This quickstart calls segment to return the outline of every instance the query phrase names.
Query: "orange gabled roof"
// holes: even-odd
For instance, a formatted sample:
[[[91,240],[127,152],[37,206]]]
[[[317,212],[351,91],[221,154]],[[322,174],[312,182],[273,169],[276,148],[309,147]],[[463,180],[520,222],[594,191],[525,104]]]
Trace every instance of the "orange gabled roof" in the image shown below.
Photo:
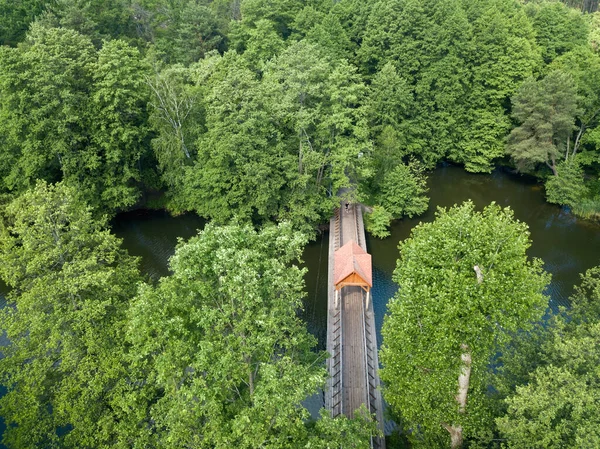
[[[338,284],[353,273],[358,274],[365,282],[370,287],[372,287],[372,276],[371,255],[364,251],[355,241],[350,241],[334,252],[334,285]]]

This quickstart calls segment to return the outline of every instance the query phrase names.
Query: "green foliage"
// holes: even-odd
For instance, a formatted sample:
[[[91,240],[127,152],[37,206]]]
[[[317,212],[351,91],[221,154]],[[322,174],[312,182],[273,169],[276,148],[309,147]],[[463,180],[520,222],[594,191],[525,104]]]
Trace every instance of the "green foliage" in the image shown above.
[[[73,31],[58,29],[48,29],[34,25],[25,42],[19,49],[5,49],[1,54],[3,70],[0,79],[2,120],[0,124],[5,141],[6,150],[14,160],[7,178],[3,179],[5,188],[20,190],[34,184],[37,178],[56,180],[63,167],[63,160],[77,159],[78,153],[85,145],[85,118],[83,114],[89,102],[90,68],[94,62],[95,52],[90,40]]]
[[[555,173],[546,181],[547,201],[570,205],[575,214],[598,218],[600,203],[596,184],[600,142],[599,13],[583,15],[565,5],[592,12],[598,1],[436,0],[308,0],[0,0],[0,45],[0,98],[0,198],[26,193],[7,208],[0,245],[5,265],[0,272],[14,287],[2,319],[13,343],[0,363],[1,382],[11,388],[0,404],[9,424],[7,441],[14,446],[107,447],[242,446],[363,447],[374,427],[364,421],[327,418],[312,423],[299,403],[324,380],[309,347],[314,343],[294,316],[301,296],[301,272],[291,265],[303,240],[286,226],[257,233],[249,227],[210,228],[179,251],[173,263],[175,275],[156,288],[142,287],[132,311],[128,342],[137,349],[128,356],[135,370],[129,372],[123,357],[124,304],[138,278],[133,263],[103,229],[104,219],[92,224],[85,200],[98,215],[134,206],[142,188],[165,189],[162,204],[174,211],[193,210],[217,223],[237,222],[256,225],[287,220],[295,231],[310,233],[331,215],[341,188],[355,201],[360,191],[376,206],[366,219],[369,233],[385,238],[392,218],[418,215],[427,208],[425,176],[412,159],[429,168],[446,158],[474,172],[488,172],[507,151],[521,171],[531,171],[546,163]],[[504,379],[494,378],[495,398],[510,397],[504,404],[486,397],[487,364],[510,330],[525,324],[545,280],[537,262],[525,262],[526,228],[495,206],[479,214],[466,205],[439,213],[437,224],[420,226],[404,245],[396,276],[402,286],[386,320],[385,371],[390,402],[413,432],[415,444],[435,446],[448,440],[440,423],[461,424],[468,437],[491,432],[490,408],[509,413],[498,424],[510,438],[508,446],[546,445],[597,446],[593,414],[597,377],[591,364],[570,362],[560,354],[593,354],[597,329],[590,326],[576,335],[567,322],[547,332],[538,327],[523,344],[503,349]],[[459,413],[455,399],[463,344],[470,348],[473,361],[468,413]],[[473,265],[483,269],[484,283],[475,284]],[[62,182],[53,187],[37,181]]]
[[[224,50],[226,42],[225,36],[227,32],[229,19],[229,8],[223,10],[223,2],[215,1],[191,0],[140,0],[131,4],[130,8],[139,37],[145,41],[154,45],[154,50],[164,62],[171,64],[183,64],[187,65],[197,61],[212,50]]]
[[[545,1],[538,3],[529,3],[526,9],[527,13],[530,17],[535,31],[536,39],[541,49],[542,55],[545,63],[549,63],[559,56],[581,45],[585,45],[587,40],[588,26],[583,16],[580,12],[571,9],[559,2],[553,1]]]
[[[224,34],[224,25],[217,15],[209,6],[193,0],[185,2],[180,14],[180,19],[179,23],[173,26],[174,36],[164,39],[165,46],[170,45],[174,47],[170,52],[170,59],[174,62],[179,62],[185,64],[189,64],[197,61],[206,56],[206,54],[212,50],[219,49],[223,49]],[[157,41],[157,46],[160,50],[161,46]]]
[[[501,431],[508,439],[507,448],[560,448],[564,447],[577,448],[597,447],[600,442],[600,435],[597,430],[600,423],[598,419],[600,392],[597,387],[591,387],[598,384],[599,373],[592,373],[588,376],[580,376],[567,369],[551,366],[537,369],[530,384],[517,388],[517,394],[507,400],[509,417],[497,420]],[[600,338],[600,326],[597,326],[586,340],[569,339],[564,342],[563,350],[590,355],[598,345],[592,340]],[[594,360],[599,360],[597,355]]]
[[[114,39],[120,39],[130,42],[136,42],[137,35],[129,0],[52,0],[46,8],[43,14],[38,17],[37,22],[48,28],[67,28],[89,37],[97,47],[101,46],[103,40]]]
[[[573,207],[573,211],[576,215],[586,219],[600,220],[600,197],[597,195],[591,198],[584,198],[577,204]]]
[[[573,156],[583,149],[588,149],[596,154],[600,146],[597,127],[600,115],[600,56],[589,48],[581,46],[559,57],[553,61],[551,67],[555,67],[571,75],[576,83],[578,96],[578,104],[579,108],[577,120],[578,130],[572,144],[572,151],[569,157]],[[578,157],[578,161],[582,162],[582,158]]]
[[[350,49],[353,57],[349,59],[357,66],[356,54],[362,44],[371,12],[377,2],[366,2],[359,0],[341,0],[335,3],[329,12],[336,17],[344,30],[350,42]]]
[[[581,284],[575,287],[575,292],[570,299],[571,307],[569,314],[571,321],[566,323],[577,329],[580,323],[595,323],[600,321],[600,267],[594,267],[581,276]]]
[[[371,212],[366,215],[366,228],[368,232],[378,238],[382,239],[388,237],[390,233],[388,229],[393,218],[392,214],[382,206],[377,205],[373,207]]]
[[[199,235],[180,245],[171,261],[172,276],[162,279],[157,288],[147,287],[141,289],[131,308],[128,338],[133,346],[131,354],[140,387],[138,398],[146,407],[136,444],[140,447],[178,448],[184,446],[254,448],[259,446],[274,447],[326,447],[328,438],[343,429],[335,438],[345,447],[364,447],[368,440],[370,425],[362,420],[353,421],[324,419],[312,427],[307,425],[308,412],[300,403],[324,384],[326,372],[321,361],[324,355],[311,352],[315,342],[297,316],[303,294],[303,270],[295,265],[306,239],[289,225],[271,226],[257,233],[251,226],[234,225],[219,227],[209,224]]]
[[[124,344],[124,321],[127,302],[134,295],[139,278],[136,261],[120,248],[120,241],[106,230],[106,221],[92,218],[91,211],[80,198],[75,188],[60,184],[54,186],[39,182],[34,189],[26,192],[4,209],[0,238],[0,277],[11,289],[7,296],[8,305],[0,313],[1,327],[11,343],[2,349],[4,357],[0,361],[0,380],[9,390],[0,400],[0,412],[8,424],[3,441],[11,447],[109,447],[117,440],[118,428],[122,419],[116,406],[126,386],[123,360]],[[59,434],[56,428],[67,429]]]
[[[558,69],[572,76],[576,86],[577,90],[581,116],[581,121],[588,126],[593,125],[592,121],[596,118],[600,104],[600,67],[600,56],[585,46],[580,46],[554,60],[550,67]]]
[[[81,190],[89,204],[110,212],[134,204],[138,196],[139,164],[147,136],[145,105],[148,97],[146,87],[141,81],[145,68],[140,59],[138,51],[119,41],[108,42],[98,53],[88,38],[68,29],[46,28],[34,23],[25,43],[17,49],[3,48],[0,57],[4,69],[0,75],[0,115],[5,151],[2,157],[0,170],[4,175],[2,189],[19,193],[36,182],[36,178],[51,181],[63,180]]]
[[[588,34],[587,41],[590,48],[597,54],[600,49],[600,12],[595,12],[587,16],[590,28],[590,32]]]
[[[271,0],[266,2],[262,0],[245,0],[241,2],[241,26],[251,28],[260,20],[267,20],[272,22],[278,34],[285,40],[292,32],[292,24],[297,14],[302,8],[302,3],[294,0]]]
[[[298,228],[309,232],[332,211],[336,201],[330,194],[367,177],[369,168],[367,161],[371,151],[363,110],[358,107],[366,89],[352,67],[345,62],[332,61],[314,44],[303,41],[290,46],[274,60],[265,65],[262,79],[249,67],[247,58],[230,51],[214,64],[206,63],[206,72],[197,79],[207,81],[201,87],[206,110],[205,132],[198,137],[196,162],[185,170],[185,205],[202,215],[223,223],[232,218],[262,222],[274,219],[291,221]]]
[[[187,170],[185,190],[190,206],[201,215],[223,223],[236,216],[240,219],[250,220],[254,217],[265,220],[276,214],[281,198],[281,192],[286,183],[286,172],[291,162],[281,144],[279,132],[271,118],[274,100],[257,79],[254,72],[246,68],[238,57],[237,62],[230,65],[223,80],[215,83],[206,98],[206,132],[199,139],[197,145],[198,151],[197,162]]]
[[[357,418],[349,419],[342,415],[332,419],[330,412],[321,408],[319,420],[314,423],[314,425],[310,424],[308,440],[303,447],[319,449],[328,449],[341,447],[353,449],[366,448],[370,446],[370,440],[371,436],[376,434],[377,430],[377,423],[373,420],[369,421],[361,417],[369,414],[365,406],[361,405],[360,409],[358,409]]]
[[[427,210],[429,199],[426,195],[428,191],[426,177],[420,164],[414,161],[407,164],[401,162],[393,165],[393,155],[389,155],[389,161],[382,161],[380,166],[373,171],[378,174],[369,190],[366,192],[370,202],[375,205],[371,213],[366,215],[366,225],[369,232],[379,238],[384,238],[390,235],[388,228],[392,220],[406,216],[412,217],[421,214]],[[375,163],[379,162],[377,159],[387,156],[380,153],[378,148],[375,153]],[[389,127],[385,127],[383,132],[384,136]]]
[[[600,442],[599,426],[600,380],[600,350],[597,342],[600,337],[600,269],[594,267],[582,277],[582,285],[576,288],[572,300],[572,307],[566,318],[558,317],[546,333],[546,343],[537,351],[543,354],[544,362],[530,371],[528,382],[519,386],[506,400],[508,409],[506,415],[497,419],[499,429],[507,439],[507,447],[531,448],[538,447],[557,448],[562,447],[585,448],[597,446]],[[507,365],[508,371],[514,370],[515,365]]]
[[[53,4],[55,0],[22,0],[18,1],[10,0],[0,0],[0,45],[6,45],[15,46],[22,41],[28,29],[31,22],[49,6]]]
[[[261,70],[263,69],[266,63],[282,51],[285,46],[283,38],[278,34],[274,23],[265,19],[260,19],[255,23],[253,28],[249,29],[244,43],[245,47],[244,56],[253,66]]]
[[[545,184],[547,200],[548,202],[573,207],[580,203],[587,193],[587,189],[584,184],[584,177],[583,171],[576,161],[568,161],[559,164],[556,168],[557,174],[549,178]]]
[[[525,252],[530,245],[527,224],[514,220],[512,211],[493,204],[476,213],[472,202],[448,209],[440,209],[434,222],[420,225],[413,229],[411,237],[399,245],[400,256],[393,278],[400,288],[388,306],[389,312],[384,321],[381,376],[386,385],[384,393],[387,402],[402,419],[404,427],[414,429],[410,439],[416,445],[448,438],[442,424],[461,425],[466,438],[489,425],[486,398],[486,375],[488,364],[500,345],[508,339],[508,333],[527,326],[530,320],[540,318],[547,303],[542,292],[549,280],[540,260],[529,260]],[[461,413],[455,397],[458,390],[458,378],[464,368],[461,358],[467,350],[472,360],[466,413]],[[480,271],[482,279],[479,283],[475,266]]]
[[[539,163],[546,163],[556,175],[556,164],[558,159],[563,156],[566,150],[567,140],[570,136],[574,128],[575,117],[578,111],[577,106],[577,92],[573,77],[558,70],[554,70],[538,82],[532,78],[524,82],[512,99],[513,107],[512,116],[518,121],[519,126],[513,129],[508,139],[507,151],[513,159],[518,169],[522,171],[533,170]]]
[[[322,21],[316,25],[306,33],[306,39],[314,42],[333,59],[349,59],[353,56],[352,51],[353,46],[347,32],[343,27],[338,17],[330,13],[324,17]]]
[[[532,74],[540,61],[531,24],[518,4],[512,0],[452,1],[382,0],[373,8],[358,56],[363,72],[373,79],[374,88],[378,89],[379,79],[390,79],[390,64],[396,68],[396,75],[405,85],[401,89],[405,98],[411,99],[410,107],[401,108],[401,116],[395,111],[391,114],[399,152],[416,156],[429,167],[445,157],[462,164],[470,171],[491,172],[493,161],[504,154],[504,139],[510,125],[506,110],[506,102],[523,80]],[[390,94],[384,97],[388,103],[400,98],[393,91],[398,84],[396,80],[385,86]]]
[[[89,192],[88,197],[91,204],[97,201],[113,210],[125,208],[134,204],[139,194],[140,171],[138,163],[147,153],[149,145],[149,133],[147,104],[150,92],[143,78],[148,69],[141,59],[138,50],[119,40],[106,42],[97,56],[97,62],[92,68],[92,78],[93,86],[90,92],[89,118],[90,124],[89,150],[86,157],[88,165],[94,159],[96,166],[92,172],[77,172],[75,167],[76,184]]]
[[[169,194],[176,197],[180,194],[185,173],[185,168],[193,162],[195,154],[194,143],[203,128],[204,106],[192,79],[192,70],[178,65],[173,65],[160,70],[154,66],[154,75],[146,77],[146,82],[152,93],[151,97],[149,122],[155,132],[155,137],[152,141],[152,147],[162,182],[169,190]],[[209,64],[213,59],[205,61]]]
[[[382,181],[379,199],[384,208],[388,211],[396,218],[406,215],[410,217],[421,214],[427,210],[428,203],[426,178],[420,166],[413,162],[409,164],[399,164],[392,170],[386,174]]]
[[[398,127],[413,105],[411,91],[405,80],[399,76],[397,70],[391,62],[387,62],[375,75],[369,90],[369,97],[367,102],[368,114],[371,126],[377,129],[387,125]]]
[[[294,31],[295,19],[302,9],[304,3],[292,0],[272,0],[268,1],[258,0],[245,0],[241,2],[240,9],[241,20],[232,22],[229,35],[230,43],[230,48],[234,49],[239,53],[248,53],[247,57],[257,68],[262,69],[264,64],[284,48],[284,43]]]
[[[531,76],[541,63],[541,58],[535,43],[533,30],[530,22],[517,2],[510,0],[481,0],[476,2],[468,1],[463,2],[469,22],[472,26],[474,47],[470,57],[469,66],[472,77],[470,92],[466,101],[467,107],[466,125],[457,150],[450,155],[453,160],[464,163],[466,170],[476,172],[491,172],[493,160],[503,156],[505,151],[505,138],[510,129],[510,121],[506,109],[506,104],[523,80]]]
[[[369,88],[368,95],[365,106],[372,135],[376,143],[373,156],[374,160],[375,171],[383,176],[388,170],[401,162],[402,157],[412,152],[420,150],[413,142],[412,122],[405,120],[414,106],[412,90],[404,79],[399,76],[394,64],[388,62],[380,71],[376,73]]]
[[[290,148],[294,148],[298,173],[309,175],[318,187],[322,186],[328,178],[331,184],[330,190],[335,193],[340,188],[349,186],[352,181],[357,181],[366,175],[363,156],[368,157],[372,151],[362,110],[358,107],[365,93],[365,87],[355,69],[345,61],[333,61],[323,54],[320,47],[308,42],[302,41],[291,46],[270,64],[265,74],[265,80],[277,93],[277,116],[280,121],[289,125]]]

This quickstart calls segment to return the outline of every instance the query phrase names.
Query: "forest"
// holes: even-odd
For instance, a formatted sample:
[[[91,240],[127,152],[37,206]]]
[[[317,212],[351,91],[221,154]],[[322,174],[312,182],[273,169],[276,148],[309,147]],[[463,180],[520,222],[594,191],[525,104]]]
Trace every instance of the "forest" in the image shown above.
[[[600,13],[594,0],[0,0],[0,278],[8,290],[0,324],[9,343],[2,347],[0,415],[7,425],[1,442],[9,448],[340,448],[366,448],[376,428],[369,416],[353,418],[312,417],[302,402],[324,386],[326,353],[315,350],[316,341],[298,315],[305,293],[302,249],[326,224],[341,200],[365,205],[368,233],[386,239],[392,221],[421,215],[428,207],[427,173],[444,162],[474,173],[490,173],[497,168],[537,179],[548,200],[583,220],[600,221]],[[400,289],[390,301],[382,332],[381,373],[389,417],[399,424],[387,447],[552,448],[600,448],[600,266],[583,273],[567,308],[549,314],[546,287],[551,279],[540,260],[526,256],[531,243],[527,225],[515,219],[511,209],[492,204],[480,211],[468,202],[438,212],[434,222],[418,225],[401,245],[394,279]],[[147,278],[110,229],[111,219],[123,211],[158,208],[172,214],[195,213],[209,222],[197,236],[179,243],[170,263],[171,275],[156,280]],[[476,264],[484,268],[483,281],[473,282]],[[468,368],[471,383],[461,393],[461,378]]]

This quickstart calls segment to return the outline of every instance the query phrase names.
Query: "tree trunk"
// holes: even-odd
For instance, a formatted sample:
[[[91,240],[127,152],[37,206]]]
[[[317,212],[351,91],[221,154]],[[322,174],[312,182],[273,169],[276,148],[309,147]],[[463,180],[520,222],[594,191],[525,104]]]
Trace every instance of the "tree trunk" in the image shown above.
[[[546,161],[546,165],[550,168],[551,168],[552,172],[553,172],[554,176],[558,176],[557,173],[555,162],[555,160],[553,159],[551,164]]]
[[[458,393],[455,398],[459,406],[459,413],[465,413],[471,372],[471,356],[468,345],[462,343],[461,348],[464,351],[461,355],[461,359],[462,363],[461,372],[458,378]],[[463,441],[462,426],[443,424],[443,427],[450,433],[452,449],[457,449],[461,447]]]
[[[461,372],[458,379],[459,385],[459,390],[456,399],[459,405],[459,413],[465,413],[466,409],[467,398],[469,385],[470,382],[471,366],[472,361],[468,346],[464,344],[460,348],[464,351],[461,356],[462,365]]]
[[[573,155],[572,153],[573,158],[576,154],[580,143],[580,140],[584,131],[585,127],[585,124],[581,124],[580,129],[576,138],[573,149]]]
[[[584,3],[583,8],[583,12],[592,13],[597,11],[598,9],[598,0],[585,0]]]
[[[298,136],[300,142],[299,145],[298,167],[298,172],[301,176],[303,168],[302,165],[303,154],[302,147],[302,136],[300,132]]]
[[[478,265],[475,265],[473,268],[476,273],[477,279],[478,284],[481,284],[483,280],[483,275],[481,270]]]
[[[251,397],[254,393],[254,372],[253,374],[251,367],[249,370],[249,375],[248,373],[249,381],[248,383],[249,387],[249,391]]]
[[[468,345],[463,343],[461,347],[462,352],[461,357],[462,366],[458,379],[458,392],[455,398],[459,406],[459,413],[463,414],[466,413],[466,409],[470,379],[472,360],[469,347]],[[443,424],[443,427],[450,433],[452,449],[457,449],[461,447],[463,441],[462,426],[452,426],[447,424]],[[478,284],[482,283],[484,279],[482,271],[477,264],[473,268],[476,274]]]
[[[186,158],[190,159],[191,157],[190,153],[189,152],[185,143],[183,132],[182,131],[180,126],[177,130],[177,134],[179,135],[180,144]]]
[[[255,373],[252,368],[252,360],[251,356],[245,355],[243,359],[245,364],[247,364],[248,376],[248,384],[249,392],[250,396],[253,396],[254,392],[255,385],[254,384],[255,377]],[[244,336],[244,342],[246,342],[246,338]]]
[[[241,15],[241,0],[234,0],[231,5],[231,16],[233,20],[237,21],[241,20],[242,16]]]
[[[447,424],[444,424],[445,429],[450,433],[451,439],[451,449],[457,449],[461,447],[463,441],[462,430],[462,426],[451,426]]]

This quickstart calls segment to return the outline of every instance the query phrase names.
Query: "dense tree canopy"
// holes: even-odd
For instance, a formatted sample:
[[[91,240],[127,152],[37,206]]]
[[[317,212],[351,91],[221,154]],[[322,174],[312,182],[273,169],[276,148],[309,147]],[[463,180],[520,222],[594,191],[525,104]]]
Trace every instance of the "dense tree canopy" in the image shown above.
[[[406,427],[412,429],[412,442],[429,447],[452,437],[452,447],[458,447],[462,438],[471,436],[486,421],[485,398],[487,366],[502,342],[507,340],[507,332],[526,326],[530,319],[540,319],[547,302],[542,292],[549,279],[541,267],[541,261],[528,259],[526,251],[530,244],[526,224],[514,220],[512,211],[493,204],[478,213],[471,201],[447,210],[440,209],[434,222],[420,225],[413,229],[411,237],[400,244],[400,257],[393,278],[399,286],[398,292],[388,305],[389,313],[384,322],[381,356],[385,399]]]
[[[563,158],[567,149],[567,141],[575,127],[575,117],[577,113],[577,106],[576,87],[572,76],[557,70],[552,72],[538,82],[533,77],[524,82],[513,99],[513,116],[521,125],[513,129],[508,140],[508,151],[514,160],[518,169],[526,171],[535,168],[537,164],[546,164],[556,176],[556,166],[558,161]]]
[[[120,242],[105,229],[105,222],[95,219],[74,188],[61,184],[54,186],[41,182],[6,207],[0,231],[0,277],[12,289],[7,296],[8,305],[0,313],[1,325],[11,344],[3,348],[3,357],[0,361],[0,381],[9,391],[0,400],[0,410],[8,425],[3,441],[11,447],[107,447],[116,442],[120,417],[118,404],[122,392],[127,389],[123,356],[124,346],[124,324],[127,302],[136,292],[136,283],[140,280],[135,260],[120,248]]]
[[[143,193],[161,191],[166,199],[160,203],[175,211],[193,210],[222,222],[236,216],[256,223],[286,219],[308,229],[329,217],[337,190],[354,182],[373,199],[386,171],[415,158],[430,169],[444,158],[463,165],[469,171],[488,172],[505,157],[505,140],[515,125],[508,147],[510,155],[522,141],[530,141],[525,157],[512,158],[518,168],[537,166],[533,173],[546,177],[539,165],[547,140],[517,135],[525,124],[518,112],[525,91],[540,83],[539,92],[550,90],[549,80],[557,69],[574,79],[566,92],[577,104],[573,126],[561,127],[550,152],[579,154],[577,165],[585,173],[572,188],[586,193],[573,201],[573,196],[550,193],[549,198],[579,210],[586,201],[593,210],[600,193],[587,175],[598,173],[597,80],[599,71],[593,35],[598,26],[594,16],[584,17],[580,11],[594,11],[594,3],[500,0],[382,0],[362,2],[219,0],[110,0],[54,0],[4,8],[5,42],[17,48],[1,50],[0,109],[4,151],[0,161],[3,191],[17,194],[41,178],[51,182],[63,179],[86,192],[89,203],[109,213],[135,204]],[[233,109],[218,112],[228,96],[237,103]],[[117,90],[110,100],[107,91]]]
[[[139,161],[144,152],[148,133],[147,118],[145,113],[148,94],[142,77],[145,69],[137,50],[118,40],[109,42],[98,52],[87,37],[71,30],[34,25],[23,44],[18,49],[0,48],[0,59],[3,69],[0,78],[1,99],[0,104],[0,126],[3,136],[2,189],[17,193],[35,184],[37,179],[52,181],[61,180],[82,190],[88,202],[106,211],[132,206],[140,193],[135,181],[140,181]]]
[[[597,266],[582,276],[582,282],[571,299],[571,309],[563,316],[558,316],[547,329],[541,329],[542,342],[528,341],[506,359],[504,374],[522,379],[522,383],[510,392],[505,399],[507,410],[506,415],[497,419],[499,429],[507,439],[508,447],[531,448],[540,446],[551,448],[567,447],[580,448],[594,447],[600,444],[599,424],[600,380],[600,347],[598,343],[600,336],[600,270]],[[531,361],[525,365],[519,362],[527,353]]]
[[[526,11],[531,18],[535,32],[536,40],[540,47],[545,62],[549,63],[557,57],[573,49],[586,43],[587,29],[587,25],[582,15],[578,12],[569,8],[560,2],[546,2],[534,3],[528,3]]]
[[[140,427],[137,446],[162,448],[197,447],[217,448],[294,447],[330,447],[327,437],[344,427],[348,430],[334,439],[344,447],[363,447],[369,437],[370,427],[338,419],[325,419],[315,427],[307,426],[308,412],[300,403],[324,384],[325,376],[322,354],[310,352],[315,342],[295,313],[301,306],[304,271],[292,263],[299,257],[305,238],[286,224],[256,232],[249,226],[232,225],[223,227],[208,225],[198,236],[179,246],[171,262],[172,276],[163,279],[156,288],[146,286],[140,290],[130,311],[128,338],[132,344],[132,363],[140,380],[139,401],[146,402],[147,412]]]
[[[361,447],[372,430],[367,422],[323,418],[313,423],[300,402],[323,383],[322,355],[310,351],[314,342],[296,316],[302,294],[302,272],[294,264],[303,242],[328,220],[339,201],[338,192],[366,206],[368,230],[385,238],[390,220],[421,214],[427,207],[426,171],[446,160],[473,172],[490,172],[497,164],[528,172],[544,182],[548,201],[570,207],[577,215],[600,218],[600,18],[597,0],[0,0],[0,201],[3,208],[0,273],[11,289],[1,320],[11,342],[0,365],[0,381],[9,389],[0,406],[9,426],[5,440],[10,446],[101,447],[178,447],[182,446]],[[538,316],[546,276],[524,256],[528,241],[525,224],[513,222],[511,213],[492,205],[481,214],[470,203],[440,213],[435,224],[420,226],[402,247],[396,278],[402,287],[390,308],[383,354],[389,401],[417,444],[432,445],[482,432],[508,439],[507,446],[597,446],[595,423],[597,325],[580,318],[577,306],[566,321],[532,333],[532,346],[518,335],[504,348],[505,335]],[[174,274],[156,286],[140,284],[134,262],[105,229],[107,216],[136,207],[163,207],[174,213],[193,211],[213,222],[203,234],[180,246],[172,264]],[[506,366],[489,385],[484,379],[494,352]],[[578,298],[593,298],[594,273],[587,275]],[[469,401],[462,405],[453,398],[458,391]],[[543,358],[534,357],[545,338]],[[586,307],[586,320],[598,310]]]

